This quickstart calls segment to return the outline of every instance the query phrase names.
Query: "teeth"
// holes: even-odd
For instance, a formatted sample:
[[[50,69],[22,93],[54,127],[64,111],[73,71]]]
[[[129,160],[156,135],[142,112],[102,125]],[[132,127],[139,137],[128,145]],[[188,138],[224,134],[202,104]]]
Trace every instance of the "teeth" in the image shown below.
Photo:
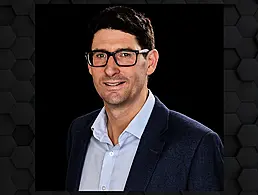
[[[110,86],[115,86],[119,84],[120,82],[116,83],[105,83]]]

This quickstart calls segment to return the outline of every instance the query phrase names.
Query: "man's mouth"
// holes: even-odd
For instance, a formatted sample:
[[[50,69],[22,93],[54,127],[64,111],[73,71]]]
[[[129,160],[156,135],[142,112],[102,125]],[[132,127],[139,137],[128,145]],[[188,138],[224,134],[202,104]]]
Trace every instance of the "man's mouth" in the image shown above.
[[[117,86],[122,84],[126,82],[124,81],[120,82],[105,82],[103,83],[107,86]]]

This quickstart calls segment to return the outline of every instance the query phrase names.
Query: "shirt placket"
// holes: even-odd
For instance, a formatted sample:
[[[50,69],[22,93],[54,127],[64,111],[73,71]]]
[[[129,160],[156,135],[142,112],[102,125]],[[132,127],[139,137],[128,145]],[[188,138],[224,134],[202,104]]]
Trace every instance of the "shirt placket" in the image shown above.
[[[115,159],[118,151],[113,147],[109,147],[109,150],[105,152],[104,159],[102,164],[102,168],[100,177],[99,190],[101,191],[105,191],[110,190],[110,182],[112,177],[112,173],[114,168],[115,163]]]

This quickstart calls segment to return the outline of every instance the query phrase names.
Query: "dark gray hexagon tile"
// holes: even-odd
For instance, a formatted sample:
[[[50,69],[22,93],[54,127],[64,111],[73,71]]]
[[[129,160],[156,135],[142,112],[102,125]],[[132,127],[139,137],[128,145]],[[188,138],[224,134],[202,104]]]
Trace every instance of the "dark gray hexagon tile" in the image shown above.
[[[258,142],[258,126],[253,124],[251,125],[245,125],[241,126],[241,127],[237,135],[238,138],[242,146],[246,147],[247,146],[255,146]]]
[[[16,146],[14,139],[10,136],[0,136],[0,157],[7,157],[11,155],[13,151]]]
[[[34,25],[32,21],[29,16],[16,16],[16,17],[12,25],[12,28],[13,30],[16,34],[16,36],[32,36],[34,32]]]
[[[240,62],[240,59],[236,51],[234,50],[236,49],[224,49],[224,69],[230,69],[228,70],[236,69],[238,66]]]
[[[163,3],[163,0],[146,0],[146,3],[151,4],[159,4]],[[184,0],[183,2],[185,2]]]
[[[71,0],[71,3],[74,4],[86,4],[87,2],[87,0]]]
[[[14,56],[12,52],[10,51],[12,50],[0,50],[0,69],[3,70],[11,69],[13,66],[13,65],[16,61]]]
[[[34,89],[35,87],[35,73],[30,80],[32,85],[33,85]]]
[[[9,114],[0,114],[0,136],[3,135],[12,135],[13,130],[14,132],[15,126],[14,122],[11,118]]]
[[[16,0],[12,0],[12,6],[14,10],[17,15],[28,15],[30,11],[32,6],[33,0],[22,0],[24,1]]]
[[[238,106],[237,114],[240,120],[243,124],[250,124],[254,123],[256,119],[258,116],[258,111],[255,104],[253,103],[247,103],[244,102],[240,103],[239,108]]]
[[[5,176],[1,174],[0,175],[0,181],[1,185],[0,186],[1,192],[5,192],[0,194],[7,195],[12,195],[14,194],[16,190],[15,187],[12,182],[10,178],[10,176]]]
[[[258,179],[258,170],[256,169],[243,169],[243,170],[240,175],[238,179],[238,180],[240,184],[240,185],[244,191],[258,191],[258,187],[257,183]]]
[[[187,4],[199,4],[199,1],[198,3],[199,0],[185,0]]]
[[[15,40],[16,36],[12,30],[13,29],[9,26],[0,26],[0,48],[10,48],[13,44]]]
[[[33,178],[28,169],[18,169],[12,174],[11,178],[14,185],[18,190],[24,190],[29,189],[33,182]]]
[[[186,4],[186,1],[184,0],[163,0],[161,4]]]
[[[0,6],[12,5],[10,3],[10,0],[1,0],[0,2]]]
[[[129,0],[131,1],[123,0],[110,0],[111,4],[121,4],[119,3],[124,4],[146,4],[146,1],[144,0],[138,0],[140,1],[134,0]]]
[[[224,112],[227,113],[232,113],[236,112],[237,109],[240,103],[240,101],[236,93],[234,92],[223,92],[225,93],[224,100]]]
[[[258,62],[254,59],[242,59],[237,69],[237,72],[239,76],[242,81],[254,81],[258,75]]]
[[[108,0],[94,0],[96,1],[92,0],[71,0],[73,4],[108,4],[112,3]]]
[[[34,155],[35,153],[35,137],[34,137],[30,145],[31,149]]]
[[[257,7],[258,7],[256,2],[252,0],[239,0],[237,4],[236,5],[238,10],[241,15],[254,15],[257,9]]]
[[[12,71],[17,80],[24,81],[28,81],[33,77],[31,76],[35,73],[35,69],[33,65],[30,60],[17,60],[17,61],[14,65],[12,69]]]
[[[241,148],[237,155],[237,157],[236,157],[242,168],[256,168],[258,164],[258,153],[255,148],[256,147],[244,147],[242,148]]]
[[[34,94],[34,88],[31,83],[30,81],[16,81],[13,85],[11,92],[16,101],[21,102],[29,102]]]
[[[240,100],[243,101],[255,101],[258,97],[258,89],[255,83],[253,82],[244,82],[240,84],[238,89],[237,90],[237,94]]]
[[[225,5],[236,5],[237,4],[239,0],[225,0],[223,1]]]
[[[232,180],[228,180],[224,181],[224,192],[222,194],[224,193],[226,195],[239,195],[240,191],[241,193],[241,188],[238,183],[236,179]]]
[[[231,157],[236,155],[240,147],[240,144],[238,140],[235,136],[224,136],[224,146],[225,144],[224,152],[226,157]]]
[[[0,194],[7,195],[13,195],[15,192],[15,187],[12,182],[10,178],[12,174],[15,170],[15,168],[9,158],[10,157],[1,157],[0,160],[0,188],[1,192],[5,192]]]
[[[237,22],[240,16],[234,5],[230,5],[232,6],[224,6],[224,25],[235,25]]]
[[[243,191],[239,194],[242,195],[258,195],[255,191]]]
[[[25,190],[20,190],[16,191],[15,195],[30,195],[29,191]]]
[[[14,98],[13,97],[10,92],[0,92],[0,114],[3,114],[10,113],[14,104],[16,103]]]
[[[35,51],[34,51],[30,59],[30,60],[34,67],[35,67]],[[34,42],[33,44],[35,44]],[[33,37],[32,38],[33,40]]]
[[[241,171],[241,168],[238,162],[235,157],[224,157],[224,180],[229,179],[236,179],[239,175]]]
[[[242,38],[239,43],[236,47],[236,49],[238,53],[241,58],[254,58],[257,54],[257,47],[255,42],[253,38]]]
[[[224,91],[236,91],[238,89],[240,82],[240,80],[239,80],[235,70],[224,70]]]
[[[35,136],[35,116],[34,116],[29,125],[32,130]]]
[[[0,7],[0,26],[6,26],[11,24],[12,23],[15,16],[15,15],[11,7],[3,6],[4,7]]]
[[[33,33],[33,35],[31,37],[33,45],[35,46],[35,33]],[[35,64],[34,62],[33,64]]]
[[[30,12],[29,16],[35,26],[35,4],[33,1],[32,7],[30,11]],[[34,34],[35,34],[35,33],[34,32]],[[35,43],[35,42],[34,41],[34,43]]]
[[[47,4],[51,1],[49,0],[34,0],[35,2],[35,4]]]
[[[0,70],[0,88],[1,90],[6,89],[10,90],[15,80],[15,78],[11,71],[9,70]]]
[[[35,94],[34,94],[29,102],[34,110],[35,110]]]
[[[17,125],[12,135],[17,145],[22,146],[26,146],[30,145],[34,137],[34,135],[29,125],[23,125],[19,126]]]
[[[36,181],[34,181],[30,188],[30,194],[32,195],[36,195],[35,182]],[[52,193],[53,193],[53,192],[52,191]]]
[[[16,125],[28,125],[31,121],[34,116],[34,111],[29,103],[16,103],[12,111],[11,116],[14,121]]]
[[[34,51],[35,47],[33,46],[31,38],[25,37],[19,37],[21,38],[17,38],[14,45],[13,44],[12,50],[17,60],[18,59],[30,59],[31,56]]]
[[[251,37],[255,36],[255,35],[257,32],[258,27],[258,23],[257,22],[253,16],[241,16],[241,17],[238,22],[237,25],[237,27],[239,31],[243,38],[244,37]]]
[[[34,158],[29,168],[30,172],[35,179],[35,161]]]
[[[51,0],[50,3],[51,4],[70,4],[70,1],[68,0]]]
[[[224,135],[236,135],[240,128],[241,124],[241,123],[237,115],[235,114],[225,114],[224,117]]]
[[[35,192],[36,192],[35,187],[35,180],[30,187],[29,190],[31,195],[36,195]]]
[[[2,179],[10,177],[11,175],[15,170],[15,168],[13,164],[9,158],[10,157],[1,157],[0,160],[0,179],[1,177],[0,181],[2,181]]]
[[[235,26],[225,26],[224,29],[224,48],[234,48],[239,44],[241,40],[241,36],[238,30]]]
[[[34,156],[29,146],[19,146],[15,148],[11,156],[11,159],[14,164],[16,168],[30,168],[31,165],[33,160]]]

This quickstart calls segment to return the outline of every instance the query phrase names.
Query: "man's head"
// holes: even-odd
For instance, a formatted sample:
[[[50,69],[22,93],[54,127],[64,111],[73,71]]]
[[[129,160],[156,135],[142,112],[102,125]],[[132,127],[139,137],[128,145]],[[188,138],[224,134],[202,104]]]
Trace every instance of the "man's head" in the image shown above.
[[[91,51],[87,54],[89,71],[92,76],[95,87],[98,93],[103,100],[105,104],[114,105],[130,104],[143,96],[147,91],[147,86],[148,76],[152,74],[155,71],[159,56],[157,51],[155,48],[153,29],[150,20],[146,18],[143,14],[137,12],[130,8],[120,6],[116,6],[105,9],[101,12],[99,16],[95,17],[90,26],[92,34]]]
[[[144,14],[136,11],[131,8],[122,6],[112,6],[114,7],[109,7],[100,12],[97,16],[95,16],[89,26],[90,33],[93,39],[94,34],[98,31],[102,29],[113,29],[122,31],[130,34],[135,35],[136,38],[138,43],[141,47],[142,48],[146,48],[150,50],[154,49],[155,47],[155,41],[153,28],[149,19],[149,18],[145,17]]]

